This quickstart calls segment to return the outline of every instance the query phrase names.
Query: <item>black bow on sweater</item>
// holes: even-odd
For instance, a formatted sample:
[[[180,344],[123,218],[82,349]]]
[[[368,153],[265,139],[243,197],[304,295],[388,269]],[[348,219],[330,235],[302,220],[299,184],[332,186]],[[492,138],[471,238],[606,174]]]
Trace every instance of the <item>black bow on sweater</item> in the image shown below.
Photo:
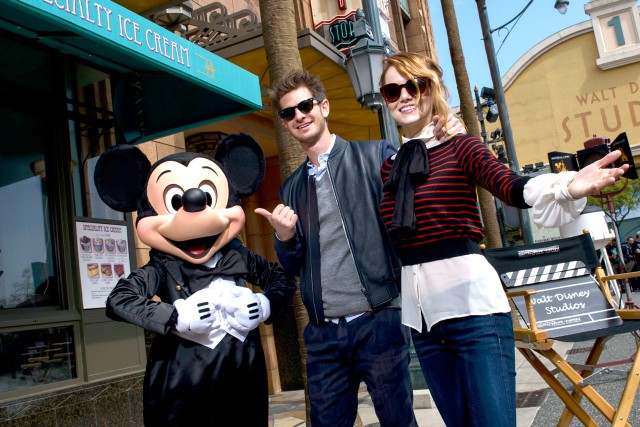
[[[390,174],[383,187],[383,191],[396,195],[393,215],[390,227],[390,235],[394,242],[398,241],[403,234],[415,230],[417,222],[414,207],[414,190],[425,182],[429,174],[428,151],[422,140],[412,139],[402,145],[399,150],[394,161]]]

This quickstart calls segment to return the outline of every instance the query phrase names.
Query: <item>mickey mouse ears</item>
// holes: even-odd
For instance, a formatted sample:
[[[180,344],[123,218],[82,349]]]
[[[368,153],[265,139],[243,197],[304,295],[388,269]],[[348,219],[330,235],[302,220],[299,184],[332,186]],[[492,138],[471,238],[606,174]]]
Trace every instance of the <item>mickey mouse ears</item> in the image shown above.
[[[134,146],[123,144],[109,148],[98,160],[94,173],[94,178],[99,197],[112,209],[122,212],[131,212],[136,210],[141,193],[146,185],[147,174],[151,165],[144,153]]]
[[[266,163],[262,149],[255,139],[246,133],[236,133],[229,135],[219,143],[213,155],[214,159],[222,164],[229,180],[232,181],[237,191],[237,197],[243,198],[254,194],[263,182],[266,170]]]
[[[139,208],[139,203],[144,202],[146,187],[149,172],[152,166],[142,151],[131,145],[123,144],[108,148],[99,158],[94,173],[94,178],[99,196],[112,209],[123,212],[133,212]],[[266,169],[266,163],[262,149],[255,139],[246,133],[236,133],[228,136],[218,144],[213,157],[222,167],[230,184],[230,189],[235,197],[239,199],[253,195],[263,182]],[[185,152],[174,154],[159,160],[158,163],[169,158],[179,160],[190,160],[194,157],[201,157],[212,158],[203,154]]]

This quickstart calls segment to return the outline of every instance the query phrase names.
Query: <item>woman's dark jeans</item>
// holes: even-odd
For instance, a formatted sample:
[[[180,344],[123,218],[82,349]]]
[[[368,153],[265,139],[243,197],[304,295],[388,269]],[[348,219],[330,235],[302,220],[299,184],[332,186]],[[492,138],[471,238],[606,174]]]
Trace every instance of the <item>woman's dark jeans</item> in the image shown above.
[[[515,354],[512,320],[509,313],[482,316],[471,316],[439,322],[428,333],[423,320],[422,333],[412,330],[412,337],[417,355],[430,392],[443,419],[448,427],[516,427]]]

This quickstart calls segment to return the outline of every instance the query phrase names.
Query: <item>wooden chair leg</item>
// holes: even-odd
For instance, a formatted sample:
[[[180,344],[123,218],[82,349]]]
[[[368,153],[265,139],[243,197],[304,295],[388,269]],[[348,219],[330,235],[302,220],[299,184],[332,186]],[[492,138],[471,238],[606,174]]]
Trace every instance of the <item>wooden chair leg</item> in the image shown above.
[[[636,356],[630,372],[618,406],[612,426],[618,427],[619,426],[628,425],[627,420],[633,405],[634,399],[640,383],[640,353],[636,353]]]
[[[585,365],[592,366],[596,365],[605,347],[606,338],[598,338],[594,343],[588,356],[585,362]],[[566,407],[559,420],[558,426],[566,426],[570,425],[573,415]],[[571,393],[572,397],[578,404],[581,402],[583,395],[580,390],[580,388],[575,387],[573,392]],[[592,374],[594,370],[586,369],[580,372],[581,378],[586,378]]]
[[[571,395],[535,354],[532,350],[520,348],[518,349],[556,394],[563,402],[568,409],[587,427],[597,427],[597,425],[584,409],[575,401]]]
[[[572,384],[574,388],[579,388],[581,392],[591,403],[609,422],[613,423],[616,415],[616,410],[590,385],[579,385],[583,378],[573,369],[573,367],[561,357],[552,349],[545,351],[545,355],[565,376]],[[571,401],[573,404],[580,405],[572,397]],[[623,425],[631,427],[626,421]],[[574,412],[577,417],[578,415]]]

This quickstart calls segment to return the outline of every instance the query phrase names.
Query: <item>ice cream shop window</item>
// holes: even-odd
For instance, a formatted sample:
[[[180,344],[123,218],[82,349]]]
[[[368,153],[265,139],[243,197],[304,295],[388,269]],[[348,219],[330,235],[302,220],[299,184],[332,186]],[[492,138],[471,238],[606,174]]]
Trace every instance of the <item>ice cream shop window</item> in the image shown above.
[[[107,148],[116,144],[116,137],[114,124],[113,103],[111,92],[111,80],[109,74],[89,66],[76,63],[74,67],[74,73],[76,77],[73,87],[74,99],[67,99],[67,113],[69,117],[69,136],[72,161],[78,164],[78,168],[74,168],[72,177],[74,190],[75,208],[77,215],[95,218],[118,220],[125,220],[124,214],[113,210],[103,203],[97,193],[93,180],[94,169],[100,154]]]
[[[53,383],[72,379],[77,377],[73,330],[72,326],[64,326],[14,332],[0,333],[0,392],[6,392],[22,388]]]
[[[108,319],[105,314],[104,303],[109,290],[119,279],[129,274],[135,259],[131,216],[107,209],[96,194],[92,178],[96,160],[105,149],[117,143],[119,138],[114,126],[110,70],[33,40],[10,34],[0,28],[0,158],[0,401],[65,388],[115,375],[139,371],[145,360],[143,334]],[[102,348],[111,338],[126,356],[106,356]]]
[[[50,139],[48,118],[41,110],[35,109],[24,99],[29,89],[23,89],[21,97],[10,93],[4,98],[7,102],[0,101],[0,128],[4,134],[0,146],[0,310],[43,307],[59,307],[61,303],[61,293],[57,267],[53,259],[55,251],[55,241],[52,230],[52,211],[51,182],[46,178],[45,145]],[[33,57],[31,66],[37,66],[37,57]]]

